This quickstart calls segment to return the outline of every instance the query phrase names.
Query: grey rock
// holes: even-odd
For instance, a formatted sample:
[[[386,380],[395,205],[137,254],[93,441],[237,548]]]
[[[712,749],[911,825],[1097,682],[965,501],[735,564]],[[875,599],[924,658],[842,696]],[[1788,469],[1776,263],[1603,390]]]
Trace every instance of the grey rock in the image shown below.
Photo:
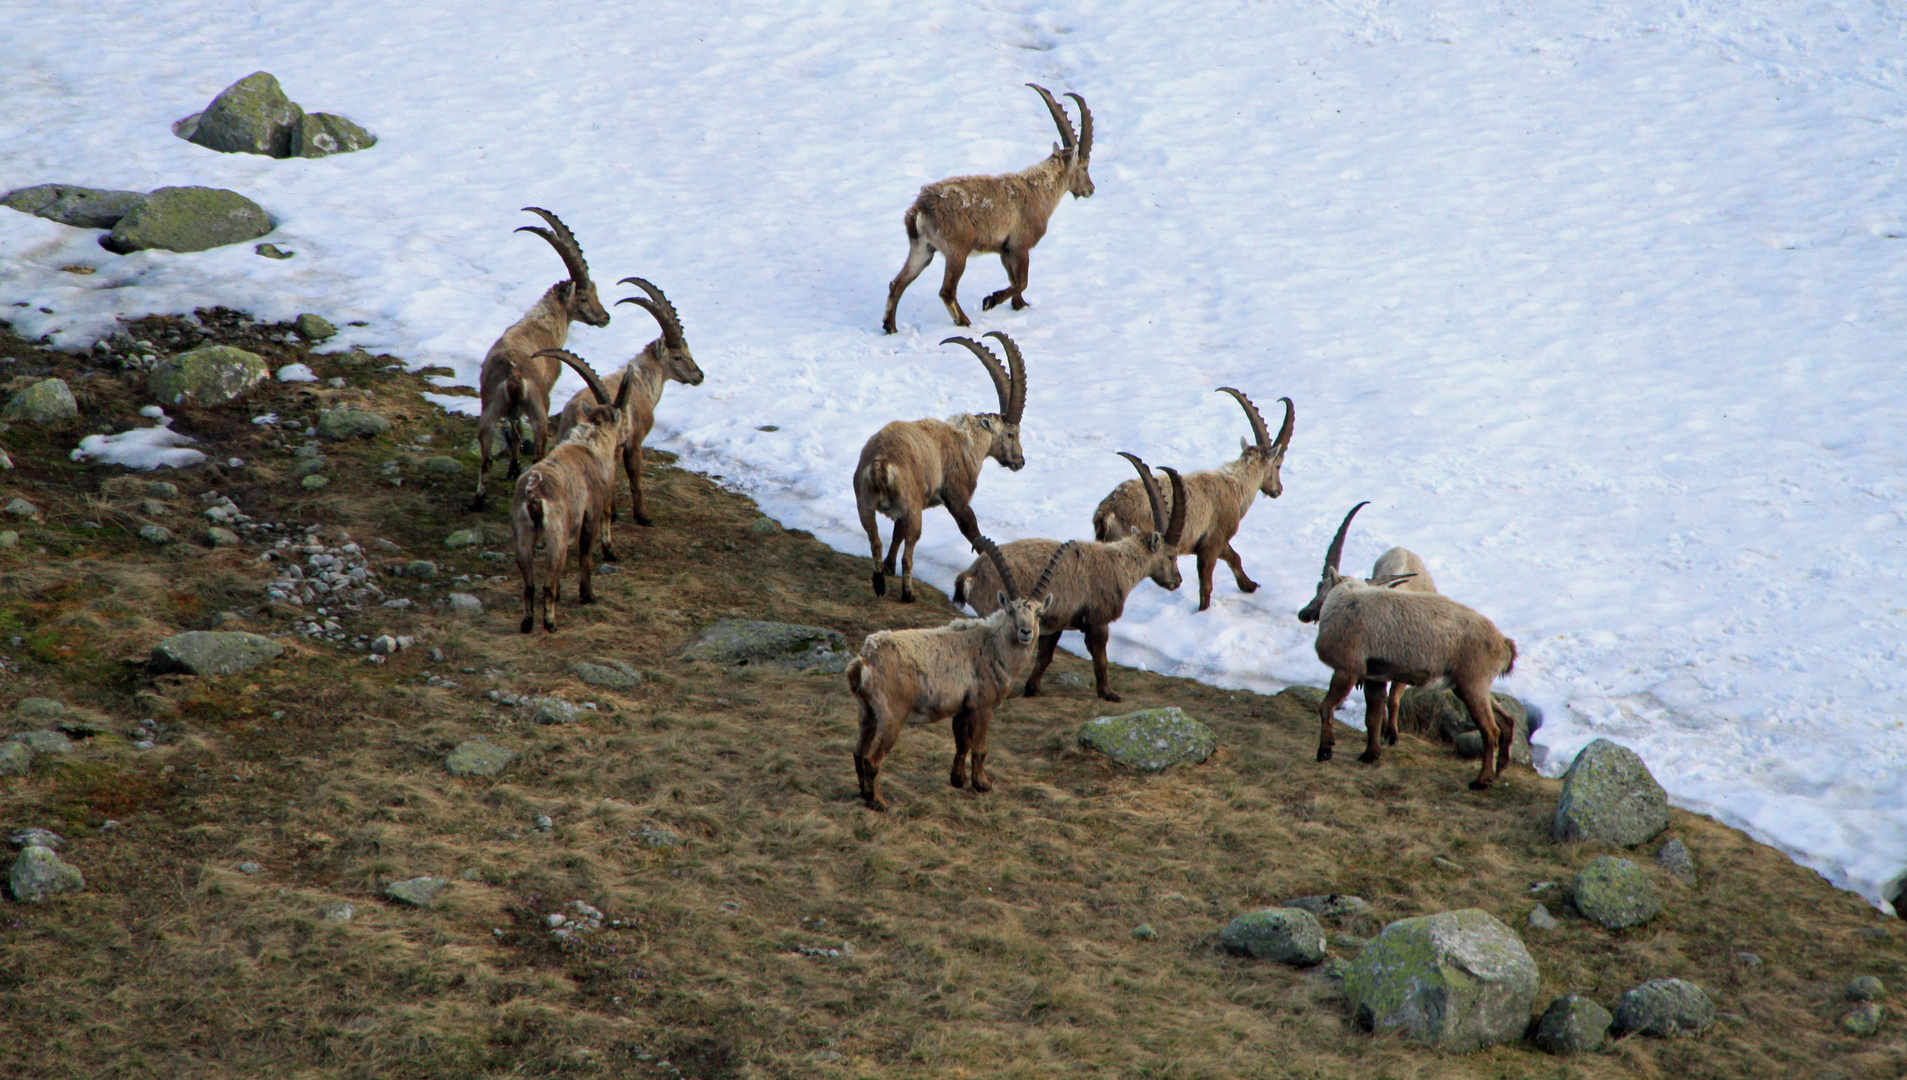
[[[293,478],[301,480],[305,477],[322,473],[329,465],[328,459],[321,454],[300,460],[293,468],[291,474]]]
[[[1221,932],[1220,945],[1229,952],[1301,967],[1313,966],[1323,960],[1326,952],[1324,935],[1318,920],[1310,912],[1295,908],[1267,908],[1235,918]]]
[[[468,617],[482,614],[483,606],[479,598],[472,594],[464,593],[449,593],[445,599],[450,613],[454,615]]]
[[[401,576],[423,580],[435,579],[439,568],[435,562],[427,560],[414,560],[405,564],[401,569]]]
[[[1082,725],[1077,735],[1079,745],[1102,753],[1116,762],[1143,771],[1159,771],[1182,762],[1199,763],[1208,759],[1216,747],[1216,736],[1208,726],[1188,716],[1177,706],[1136,711],[1118,716],[1096,717]]]
[[[1857,1037],[1870,1037],[1878,1033],[1884,1023],[1886,1016],[1885,1008],[1876,1002],[1867,1002],[1845,1013],[1841,1020],[1842,1029]]]
[[[237,868],[242,873],[248,876],[253,876],[262,873],[263,869],[262,865],[254,861],[246,861],[240,863]]]
[[[328,339],[337,333],[336,328],[322,317],[312,313],[301,313],[295,319],[294,328],[300,337],[310,342],[318,342]]]
[[[1875,1001],[1883,999],[1886,995],[1885,984],[1876,976],[1861,976],[1851,981],[1845,989],[1845,995],[1849,1000],[1860,1001]]]
[[[1614,930],[1644,924],[1660,913],[1660,903],[1648,875],[1632,861],[1611,856],[1601,856],[1588,863],[1574,881],[1574,905],[1584,916],[1608,929]]]
[[[646,846],[652,848],[672,848],[683,844],[683,838],[672,829],[655,823],[645,822],[638,825],[636,832],[637,838]]]
[[[452,549],[459,549],[479,545],[483,540],[483,532],[479,529],[461,529],[447,535],[442,542],[444,547]]]
[[[1679,838],[1672,838],[1657,851],[1657,864],[1672,877],[1683,884],[1692,885],[1696,882],[1696,873],[1691,854],[1685,843]]]
[[[175,406],[189,402],[199,406],[215,406],[240,399],[271,375],[265,358],[245,350],[223,345],[207,345],[161,360],[147,378],[147,390],[164,405]]]
[[[445,768],[453,775],[463,777],[484,777],[498,775],[515,760],[517,755],[514,751],[495,746],[481,739],[473,739],[459,744],[445,759]]]
[[[1668,827],[1669,815],[1665,792],[1638,756],[1623,746],[1599,738],[1582,749],[1564,776],[1563,786],[1552,824],[1552,836],[1559,841],[1593,840],[1631,847],[1648,841]]]
[[[1400,1032],[1413,1041],[1458,1054],[1496,1043],[1520,1040],[1526,1031],[1540,980],[1538,968],[1516,933],[1489,914],[1474,908],[1394,921],[1353,960],[1343,986],[1359,1024],[1379,1033]]]
[[[256,239],[276,228],[270,216],[252,200],[232,190],[195,186],[158,188],[131,209],[101,241],[101,246],[120,255],[153,248],[187,254]]]
[[[464,465],[453,457],[438,455],[427,458],[421,466],[425,471],[447,476],[454,476],[462,474],[465,470]]]
[[[640,685],[643,677],[640,671],[619,660],[609,659],[596,663],[581,661],[571,664],[570,673],[584,683],[612,690],[627,691]]]
[[[1646,982],[1624,994],[1614,1011],[1613,1030],[1620,1034],[1636,1033],[1664,1037],[1671,1037],[1704,1030],[1713,1024],[1716,1018],[1716,1008],[1704,990],[1697,984],[1682,979],[1658,979]]]
[[[425,876],[393,882],[386,886],[384,892],[388,898],[413,906],[422,907],[430,905],[450,883],[442,879]]]
[[[145,196],[140,192],[90,188],[61,184],[41,184],[9,192],[0,199],[0,205],[74,227],[96,229],[110,229]]]
[[[828,673],[844,672],[850,658],[843,635],[835,630],[813,626],[750,620],[723,620],[708,627],[681,653],[682,659],[732,665],[757,664]]]
[[[39,507],[23,498],[15,498],[6,505],[4,512],[10,516],[26,518],[38,518],[40,514]]]
[[[17,830],[9,836],[9,841],[14,847],[23,848],[33,846],[45,847],[55,851],[63,849],[65,842],[64,837],[53,831],[38,827],[28,827]]]
[[[1329,940],[1332,947],[1355,952],[1368,944],[1368,939],[1360,936],[1340,933],[1331,935]]]
[[[1455,744],[1459,756],[1474,761],[1482,756],[1483,748],[1482,736],[1467,709],[1453,691],[1445,689],[1433,690],[1411,687],[1406,689],[1399,703],[1399,729],[1428,732],[1443,741]],[[1529,741],[1530,726],[1522,702],[1508,695],[1493,692],[1492,701],[1514,722],[1515,732],[1511,747],[1511,761],[1527,765],[1531,760]],[[1466,732],[1475,736],[1466,740]]]
[[[1539,903],[1530,913],[1528,917],[1528,925],[1533,929],[1544,931],[1555,930],[1559,925],[1558,920],[1551,914],[1546,905]]]
[[[399,651],[402,647],[395,636],[386,634],[378,637],[370,643],[370,652],[375,655],[390,655]]]
[[[290,156],[293,132],[304,118],[304,110],[289,99],[274,76],[261,70],[247,76],[222,91],[203,112],[176,125],[175,131],[192,142],[222,152],[242,152],[282,158]]]
[[[1735,958],[1738,962],[1751,969],[1760,969],[1764,963],[1761,957],[1753,952],[1735,952]]]
[[[1573,994],[1557,997],[1545,1011],[1535,1027],[1534,1040],[1540,1049],[1555,1055],[1567,1055],[1597,1050],[1605,1043],[1613,1018],[1612,1014],[1592,1000]]]
[[[329,482],[326,476],[315,474],[303,476],[300,482],[300,486],[305,489],[314,491],[324,489]]]
[[[1322,704],[1326,691],[1321,688],[1311,686],[1294,684],[1279,691],[1276,697],[1292,702],[1310,713],[1315,714]]]
[[[768,535],[780,533],[782,529],[780,525],[772,519],[765,516],[757,516],[749,525],[750,531],[757,534]]]
[[[262,243],[255,246],[254,251],[258,255],[278,260],[286,260],[294,257],[296,252],[283,249],[272,243]]]
[[[1372,909],[1369,903],[1357,896],[1345,894],[1305,895],[1286,901],[1283,906],[1305,910],[1322,919],[1339,919],[1369,914]]]
[[[388,420],[375,413],[352,409],[338,409],[325,412],[316,426],[317,434],[321,437],[334,440],[377,437],[388,432],[391,426]]]
[[[285,646],[270,638],[241,631],[192,631],[170,637],[154,646],[149,663],[153,671],[163,673],[174,672],[206,676],[229,675],[261,665],[283,654]]]
[[[41,697],[30,697],[19,700],[14,707],[15,716],[30,720],[54,720],[65,716],[67,712],[66,706],[58,700]]]
[[[19,539],[19,532],[12,530],[0,531],[0,549],[11,548],[17,546]]]
[[[355,917],[355,907],[349,902],[340,902],[322,907],[317,914],[319,918],[328,921],[349,922]]]
[[[537,815],[533,822],[534,827],[540,831],[551,831],[554,827],[554,821],[549,815]]]
[[[30,772],[33,754],[29,748],[20,743],[10,742],[0,745],[0,777],[25,776]]]
[[[307,113],[293,129],[289,148],[290,156],[316,158],[366,149],[376,144],[376,138],[360,126],[341,116],[324,113]]]
[[[215,547],[225,547],[237,545],[240,541],[238,534],[226,528],[213,526],[207,529],[203,535],[204,541],[209,545]]]
[[[63,732],[48,730],[37,730],[15,734],[10,740],[23,745],[36,754],[61,754],[73,752],[74,743]]]
[[[79,415],[76,399],[64,379],[50,378],[33,384],[15,394],[0,411],[0,416],[9,421],[45,426],[64,426],[77,420]]]
[[[138,536],[145,541],[157,545],[163,545],[173,543],[176,537],[171,530],[163,525],[149,524],[139,528]]]
[[[543,698],[538,701],[531,715],[531,722],[538,724],[566,724],[575,722],[579,717],[581,711],[576,705],[559,698]]]
[[[84,887],[84,877],[78,869],[62,861],[52,849],[40,846],[25,847],[12,866],[9,878],[10,891],[16,900],[28,903],[39,903],[56,894]]]
[[[144,489],[149,496],[161,499],[177,499],[180,494],[180,489],[173,483],[161,481],[155,481],[147,483]]]

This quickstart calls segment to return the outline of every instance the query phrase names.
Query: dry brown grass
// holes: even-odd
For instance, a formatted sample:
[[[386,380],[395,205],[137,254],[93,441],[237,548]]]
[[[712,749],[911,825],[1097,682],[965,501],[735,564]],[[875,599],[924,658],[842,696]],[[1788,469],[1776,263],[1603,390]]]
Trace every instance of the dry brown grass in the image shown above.
[[[1044,698],[1007,702],[995,723],[992,794],[948,789],[946,727],[909,731],[887,767],[893,813],[871,815],[853,795],[854,704],[841,677],[712,668],[673,659],[699,626],[729,616],[821,623],[850,635],[948,618],[938,593],[909,608],[869,595],[865,560],[831,552],[801,533],[757,532],[753,506],[698,477],[656,464],[656,529],[619,529],[625,559],[587,610],[568,597],[560,634],[517,635],[514,569],[437,543],[477,520],[461,512],[471,478],[383,483],[376,468],[421,434],[460,451],[472,426],[421,407],[416,378],[333,368],[400,424],[388,438],[331,452],[333,485],[314,497],[278,475],[290,460],[245,423],[188,411],[179,425],[257,463],[226,477],[187,473],[174,529],[215,486],[256,516],[387,538],[457,574],[505,574],[476,623],[450,622],[429,602],[447,587],[388,584],[423,600],[413,613],[371,612],[345,620],[354,632],[416,633],[421,642],[384,665],[300,641],[279,663],[226,679],[151,678],[136,661],[157,637],[244,608],[241,627],[279,634],[293,611],[263,603],[264,570],[246,552],[147,547],[115,520],[96,532],[78,524],[138,502],[63,457],[74,436],[0,435],[20,467],[0,478],[0,495],[25,494],[50,512],[0,559],[0,644],[9,639],[6,700],[41,693],[126,721],[158,717],[169,741],[147,752],[110,733],[0,789],[0,824],[59,828],[89,888],[42,906],[0,906],[0,1030],[10,1075],[45,1077],[379,1077],[517,1076],[868,1077],[1898,1077],[1907,1064],[1898,1025],[1865,1042],[1838,1033],[1839,988],[1855,975],[1907,976],[1900,927],[1781,856],[1703,818],[1674,815],[1703,875],[1694,889],[1659,878],[1666,911],[1647,928],[1613,935],[1567,914],[1557,932],[1526,934],[1545,977],[1541,1000],[1572,990],[1608,1003],[1643,979],[1673,975],[1700,981],[1730,1018],[1698,1039],[1627,1039],[1607,1053],[1562,1061],[1519,1045],[1448,1057],[1354,1031],[1332,977],[1224,956],[1215,937],[1233,915],[1308,892],[1352,892],[1373,901],[1376,916],[1337,929],[1366,936],[1402,916],[1473,905],[1522,928],[1538,881],[1565,881],[1601,847],[1554,845],[1545,828],[1558,786],[1520,769],[1486,795],[1465,790],[1471,767],[1410,736],[1377,767],[1313,762],[1314,720],[1290,702],[1122,669],[1124,709],[1176,703],[1216,728],[1222,748],[1208,764],[1139,777],[1075,747],[1077,725],[1100,713],[1086,662],[1062,655]],[[490,688],[600,703],[582,724],[536,728],[483,697]],[[498,781],[458,780],[440,767],[448,749],[478,734],[523,755]],[[627,659],[649,677],[626,695],[586,687],[567,674],[573,659]],[[623,923],[573,943],[552,940],[543,917],[581,899]],[[423,873],[454,881],[438,907],[414,911],[378,898],[383,883]],[[113,377],[92,380],[88,420],[129,416],[138,394]],[[309,412],[292,390],[272,385],[257,407]],[[501,505],[481,519],[499,550],[507,530]],[[355,903],[352,922],[320,920],[320,907]],[[686,839],[673,848],[643,841],[659,825]],[[457,688],[424,686],[424,671],[450,676]]]

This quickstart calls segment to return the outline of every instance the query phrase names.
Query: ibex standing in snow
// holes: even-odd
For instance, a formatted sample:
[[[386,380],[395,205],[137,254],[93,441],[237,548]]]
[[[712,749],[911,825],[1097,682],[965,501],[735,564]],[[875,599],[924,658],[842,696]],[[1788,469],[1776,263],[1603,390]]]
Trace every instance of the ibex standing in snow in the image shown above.
[[[1000,414],[955,414],[944,421],[932,419],[888,423],[865,443],[853,477],[857,509],[877,565],[871,580],[876,596],[885,595],[885,576],[895,572],[896,553],[905,548],[901,563],[901,602],[914,602],[911,586],[914,549],[921,534],[922,510],[944,504],[966,538],[973,543],[981,536],[970,504],[984,461],[990,457],[1015,472],[1024,467],[1019,428],[1025,401],[1025,370],[1019,348],[1006,334],[994,330],[985,336],[998,338],[1006,352],[1008,368],[1003,371],[999,359],[981,343],[965,337],[950,337],[940,344],[959,343],[975,353],[994,382]],[[883,562],[876,511],[894,520],[892,543]]]
[[[1449,684],[1469,711],[1486,743],[1480,773],[1469,787],[1485,790],[1508,765],[1515,720],[1495,706],[1490,687],[1495,679],[1511,672],[1516,656],[1516,645],[1479,612],[1439,594],[1401,591],[1391,587],[1409,578],[1377,578],[1369,582],[1340,574],[1337,567],[1350,520],[1365,503],[1357,504],[1343,521],[1327,553],[1320,588],[1324,595],[1318,614],[1317,656],[1334,671],[1331,683],[1319,707],[1321,731],[1317,760],[1328,761],[1334,750],[1333,714],[1354,687],[1362,683],[1366,698],[1367,749],[1358,759],[1372,765],[1379,760],[1386,680],[1418,686]]]
[[[551,286],[524,316],[504,332],[486,354],[480,375],[481,413],[478,423],[480,465],[477,491],[470,509],[480,512],[486,504],[485,484],[491,461],[493,436],[499,424],[507,423],[509,435],[510,480],[519,476],[520,419],[528,419],[534,442],[534,458],[541,459],[548,440],[549,393],[563,365],[542,351],[565,347],[571,321],[580,321],[595,327],[608,326],[611,317],[600,302],[581,249],[573,234],[553,213],[538,207],[523,208],[547,221],[549,228],[527,225],[516,230],[538,234],[554,247],[570,273],[569,279]]]
[[[1416,554],[1402,547],[1392,547],[1377,558],[1367,584],[1388,583],[1389,587],[1401,591],[1438,593],[1433,579],[1425,564]],[[1401,698],[1407,683],[1393,680],[1384,696],[1383,723],[1383,740],[1385,745],[1396,745]],[[1297,613],[1302,623],[1315,623],[1330,587],[1321,582],[1312,601]]]
[[[1259,492],[1273,499],[1282,495],[1281,466],[1294,429],[1295,408],[1289,398],[1281,398],[1286,413],[1277,439],[1270,438],[1263,417],[1244,393],[1228,386],[1217,391],[1233,395],[1244,408],[1256,442],[1241,442],[1241,456],[1217,469],[1192,472],[1184,477],[1188,501],[1184,533],[1174,554],[1196,554],[1199,586],[1199,611],[1209,608],[1216,562],[1223,560],[1230,566],[1240,592],[1253,593],[1259,586],[1246,575],[1239,555],[1230,544]],[[1127,480],[1100,502],[1093,519],[1095,537],[1101,540],[1115,539],[1148,519],[1146,495],[1134,480]]]
[[[956,326],[971,325],[957,299],[957,288],[970,253],[999,253],[1009,278],[1009,285],[983,299],[983,311],[1010,299],[1013,310],[1024,309],[1030,251],[1044,235],[1050,217],[1066,193],[1082,199],[1095,193],[1088,169],[1093,139],[1093,117],[1080,94],[1068,93],[1081,112],[1077,138],[1063,108],[1044,87],[1028,84],[1040,94],[1056,123],[1062,141],[1044,161],[1015,174],[952,177],[924,186],[904,218],[910,249],[905,264],[891,283],[882,329],[888,333],[896,332],[896,308],[903,292],[929,264],[937,250],[947,261],[939,295]]]

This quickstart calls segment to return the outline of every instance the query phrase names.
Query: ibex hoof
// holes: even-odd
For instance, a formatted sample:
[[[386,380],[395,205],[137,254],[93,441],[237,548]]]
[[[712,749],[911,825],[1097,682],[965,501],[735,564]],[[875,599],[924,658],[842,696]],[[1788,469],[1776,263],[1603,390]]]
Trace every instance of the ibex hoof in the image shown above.
[[[613,550],[606,546],[601,549],[602,558],[606,562],[614,563],[620,561],[619,556]]]
[[[1244,581],[1239,583],[1239,590],[1244,593],[1253,593],[1257,591],[1259,587],[1258,583],[1251,581]]]
[[[1029,698],[1039,696],[1040,692],[1040,688],[1038,684],[1029,682],[1024,688],[1022,692],[1022,697]]]
[[[471,501],[467,509],[472,512],[481,512],[485,510],[487,506],[487,497],[483,495],[479,495]]]
[[[893,321],[883,321],[882,329],[885,334],[893,334],[897,332],[896,326]]]
[[[530,617],[525,617],[520,624],[520,633],[529,634],[533,632],[534,624],[534,620]]]
[[[867,798],[866,802],[869,809],[875,812],[884,813],[888,810],[889,804],[879,796]]]
[[[1398,734],[1394,731],[1388,731],[1384,733],[1383,738],[1385,745],[1395,747],[1398,743]]]
[[[545,619],[543,624],[546,632],[552,633],[556,632],[556,625],[552,619]]]
[[[884,596],[886,592],[885,575],[881,572],[877,570],[872,575],[872,585],[874,593],[878,597]]]
[[[1379,755],[1371,752],[1366,752],[1358,756],[1358,761],[1365,764],[1376,764],[1379,760]]]
[[[1322,762],[1331,760],[1333,756],[1333,750],[1329,747],[1320,747],[1317,753],[1317,761]]]
[[[521,471],[519,466],[512,464],[507,473],[506,480],[513,481],[519,477]]]
[[[1000,304],[1001,300],[998,295],[989,295],[982,300],[982,307],[983,311],[989,311],[996,307]]]
[[[1121,695],[1111,691],[1107,690],[1098,692],[1098,696],[1104,700],[1117,703],[1122,701]]]
[[[972,789],[977,793],[986,793],[991,791],[992,785],[987,781],[981,780],[976,778],[972,785]]]
[[[954,772],[949,774],[949,782],[951,787],[958,789],[964,787],[966,783],[966,776],[962,773],[958,772]]]
[[[1482,780],[1472,780],[1469,785],[1470,790],[1477,791],[1486,790],[1492,786],[1492,781]]]

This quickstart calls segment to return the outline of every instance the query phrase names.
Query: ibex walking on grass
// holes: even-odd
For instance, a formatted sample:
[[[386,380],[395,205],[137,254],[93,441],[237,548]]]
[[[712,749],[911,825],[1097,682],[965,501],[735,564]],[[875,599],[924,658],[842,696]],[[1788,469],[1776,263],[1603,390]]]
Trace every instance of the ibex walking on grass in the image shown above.
[[[896,332],[896,308],[903,292],[929,264],[937,250],[947,261],[939,295],[956,326],[971,325],[957,299],[957,288],[970,253],[999,253],[1010,285],[987,296],[981,304],[986,311],[1009,299],[1014,310],[1024,308],[1031,248],[1044,236],[1050,216],[1066,193],[1082,199],[1095,193],[1088,169],[1093,139],[1093,117],[1081,95],[1068,93],[1080,110],[1080,129],[1076,136],[1063,108],[1045,88],[1029,83],[1041,96],[1056,123],[1062,141],[1045,160],[1019,173],[952,177],[924,186],[904,218],[910,249],[905,264],[890,285],[882,329],[888,333]]]
[[[1400,591],[1438,593],[1433,579],[1425,564],[1416,554],[1402,547],[1393,547],[1379,556],[1366,583],[1371,584],[1387,583],[1389,587]],[[1400,681],[1391,681],[1384,696],[1383,719],[1383,741],[1385,745],[1396,745],[1401,698],[1407,684]],[[1321,582],[1313,600],[1297,613],[1302,623],[1315,623],[1330,587]]]

